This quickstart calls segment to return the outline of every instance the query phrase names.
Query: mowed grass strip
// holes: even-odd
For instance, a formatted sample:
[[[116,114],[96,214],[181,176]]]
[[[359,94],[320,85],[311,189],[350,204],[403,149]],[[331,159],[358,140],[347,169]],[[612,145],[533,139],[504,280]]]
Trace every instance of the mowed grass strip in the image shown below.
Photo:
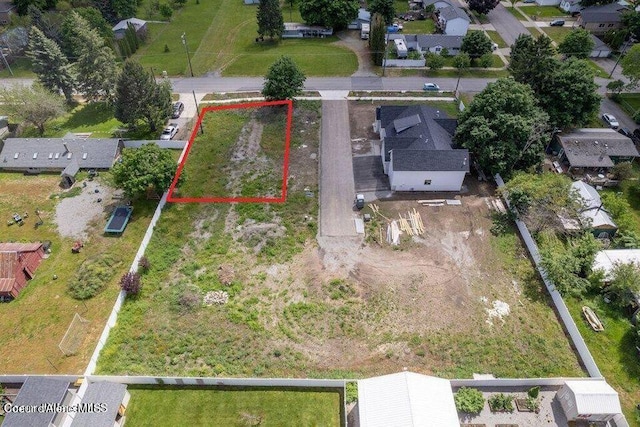
[[[570,28],[560,27],[545,27],[541,28],[546,34],[548,36],[554,41],[559,44],[563,41],[566,36],[572,31]]]
[[[570,15],[555,6],[530,6],[526,5],[524,6],[519,6],[521,12],[527,15],[533,19],[538,18],[544,18],[565,17]]]
[[[127,425],[136,426],[146,425],[163,426],[190,425],[188,426],[202,425],[226,427],[258,425],[262,427],[299,426],[340,427],[341,400],[339,391],[300,391],[269,389],[238,389],[224,390],[172,388],[166,387],[162,389],[142,389],[130,387],[131,399],[127,414]]]

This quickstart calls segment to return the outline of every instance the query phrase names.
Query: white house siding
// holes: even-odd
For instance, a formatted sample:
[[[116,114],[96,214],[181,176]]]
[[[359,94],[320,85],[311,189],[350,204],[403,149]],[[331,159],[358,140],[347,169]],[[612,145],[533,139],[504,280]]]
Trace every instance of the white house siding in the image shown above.
[[[384,65],[388,67],[424,67],[426,62],[425,59],[420,60],[400,59],[384,59]]]
[[[557,6],[560,4],[560,0],[536,0],[536,4],[537,4],[541,6]]]
[[[461,18],[456,18],[446,22],[446,24],[444,33],[447,35],[453,35],[462,36],[466,35],[469,26],[469,22]]]
[[[441,192],[452,191],[456,192],[460,191],[465,175],[465,171],[394,171],[391,167],[388,174],[392,191],[436,191]],[[430,185],[425,185],[425,180],[431,180]]]

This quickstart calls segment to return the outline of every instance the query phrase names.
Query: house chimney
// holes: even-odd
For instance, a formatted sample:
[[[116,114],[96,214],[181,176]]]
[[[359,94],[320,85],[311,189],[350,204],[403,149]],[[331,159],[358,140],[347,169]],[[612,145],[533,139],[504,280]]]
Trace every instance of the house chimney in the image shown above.
[[[65,154],[69,152],[69,150],[66,142],[63,142],[63,145],[65,149],[65,153],[64,151]]]

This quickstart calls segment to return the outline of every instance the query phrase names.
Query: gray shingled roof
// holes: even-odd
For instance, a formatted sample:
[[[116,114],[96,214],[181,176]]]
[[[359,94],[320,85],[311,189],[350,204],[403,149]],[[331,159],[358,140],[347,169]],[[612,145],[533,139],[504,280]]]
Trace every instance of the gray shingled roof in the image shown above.
[[[594,35],[590,33],[590,36],[594,43],[594,47],[593,50],[611,50],[611,48],[600,39]]]
[[[437,150],[420,150],[403,149],[399,150],[393,150],[391,154],[392,164],[393,171],[462,171],[469,172],[469,152],[465,149]]]
[[[438,10],[440,14],[446,21],[449,21],[457,18],[461,18],[469,22],[471,21],[469,17],[464,10],[458,7],[454,6],[447,6],[449,7],[442,8]]]
[[[557,138],[562,147],[569,162],[572,167],[612,167],[614,164],[610,157],[640,157],[639,153],[631,139],[619,133],[612,129],[603,128],[601,129],[579,129],[571,133],[565,134],[558,134]]]
[[[617,3],[609,3],[611,4],[593,6],[585,8],[580,11],[581,19],[584,23],[595,22],[621,22],[622,11],[623,12],[629,9]]]
[[[449,35],[439,34],[418,34],[417,37],[417,43],[423,48],[430,48],[434,47],[439,46],[450,49],[460,49],[462,42],[462,36]]]
[[[106,404],[107,410],[103,412],[88,412],[78,413],[75,417],[71,425],[73,427],[113,427],[119,409],[127,390],[127,386],[123,384],[107,382],[97,382],[89,384],[82,399],[82,404],[98,403],[102,403]]]
[[[107,169],[112,166],[118,154],[121,143],[119,139],[91,139],[35,138],[9,138],[5,140],[4,146],[0,154],[0,168],[15,169],[21,170],[31,168],[36,168],[63,171],[72,160],[76,160],[80,168]],[[64,148],[65,143],[69,151]],[[36,158],[33,157],[37,153]]]
[[[44,403],[55,404],[60,404],[63,400],[66,393],[69,388],[70,383],[66,381],[39,376],[27,377],[13,403],[15,406],[30,405],[39,405]],[[48,426],[57,414],[54,412],[36,412],[27,413],[7,413],[2,426],[5,427],[35,427]]]

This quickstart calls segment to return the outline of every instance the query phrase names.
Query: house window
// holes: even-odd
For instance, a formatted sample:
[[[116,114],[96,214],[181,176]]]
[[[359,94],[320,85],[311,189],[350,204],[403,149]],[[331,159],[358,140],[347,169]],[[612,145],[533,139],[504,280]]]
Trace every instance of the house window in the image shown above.
[[[605,24],[599,24],[599,27],[605,27]]]
[[[435,52],[440,52],[441,50],[441,48],[440,47],[436,47],[435,50]]]
[[[608,27],[612,27],[615,25],[613,24],[609,24]]]
[[[431,185],[431,181],[432,180],[428,179],[424,181],[424,185]]]

